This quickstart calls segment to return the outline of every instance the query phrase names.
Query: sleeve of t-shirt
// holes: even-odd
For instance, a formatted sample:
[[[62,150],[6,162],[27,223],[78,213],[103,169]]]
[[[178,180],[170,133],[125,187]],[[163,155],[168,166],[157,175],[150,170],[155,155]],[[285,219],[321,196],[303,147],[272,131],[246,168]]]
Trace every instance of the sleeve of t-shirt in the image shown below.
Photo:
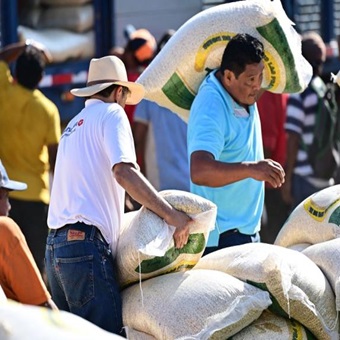
[[[39,305],[47,301],[51,297],[45,285],[24,237],[18,225],[11,218],[2,218],[0,222],[1,246],[0,250],[1,256],[0,258],[3,263],[1,263],[2,276],[5,280],[3,287],[7,298],[13,299],[25,304]]]
[[[205,91],[196,96],[191,108],[188,125],[188,153],[189,157],[194,151],[206,151],[212,154],[215,159],[218,159],[223,150],[225,142],[226,122],[225,115],[226,109],[225,104],[220,96],[213,92]]]
[[[116,164],[124,162],[125,163],[132,163],[137,169],[138,167],[136,159],[136,155],[133,138],[130,124],[126,114],[123,108],[116,104],[114,106],[114,110],[107,114],[105,119],[103,122],[103,128],[104,146],[112,167]]]

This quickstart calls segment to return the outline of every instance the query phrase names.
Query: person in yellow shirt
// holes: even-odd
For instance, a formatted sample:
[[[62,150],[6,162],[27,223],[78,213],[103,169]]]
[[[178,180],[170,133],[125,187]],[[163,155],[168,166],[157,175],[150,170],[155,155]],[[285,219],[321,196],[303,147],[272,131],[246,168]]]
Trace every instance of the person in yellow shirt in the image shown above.
[[[45,244],[48,231],[47,224],[47,213],[50,196],[49,181],[50,173],[54,168],[57,147],[60,136],[60,119],[59,112],[55,104],[46,97],[37,87],[43,75],[48,58],[48,53],[41,44],[32,42],[10,44],[0,51],[0,146],[0,157],[8,172],[9,176],[15,180],[21,180],[27,183],[28,187],[26,191],[17,191],[10,194],[11,211],[10,216],[20,227],[25,237],[36,262],[41,272],[43,273]],[[9,64],[15,61],[14,80],[11,74]]]

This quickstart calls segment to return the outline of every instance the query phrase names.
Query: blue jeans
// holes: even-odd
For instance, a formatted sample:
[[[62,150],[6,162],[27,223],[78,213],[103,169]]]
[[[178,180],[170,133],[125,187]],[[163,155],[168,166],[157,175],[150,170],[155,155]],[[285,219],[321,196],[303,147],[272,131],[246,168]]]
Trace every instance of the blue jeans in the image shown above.
[[[259,233],[256,233],[252,235],[248,235],[240,233],[237,229],[233,229],[222,233],[219,236],[219,241],[218,246],[212,247],[207,247],[204,252],[203,256],[215,251],[228,247],[238,245],[249,243],[258,242],[260,242],[260,237]]]
[[[50,230],[47,240],[45,256],[47,277],[53,300],[59,308],[77,315],[110,332],[123,335],[122,308],[120,289],[116,279],[115,266],[109,245],[104,240],[96,227],[77,223],[55,230]]]

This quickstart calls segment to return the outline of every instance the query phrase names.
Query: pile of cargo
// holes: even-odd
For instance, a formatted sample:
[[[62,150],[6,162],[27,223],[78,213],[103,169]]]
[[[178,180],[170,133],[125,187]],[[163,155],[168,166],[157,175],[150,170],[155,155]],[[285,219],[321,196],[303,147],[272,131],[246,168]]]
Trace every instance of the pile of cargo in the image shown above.
[[[94,14],[93,4],[91,0],[37,0],[32,3],[32,1],[27,1],[20,10],[18,32],[19,40],[24,41],[30,39],[40,42],[50,51],[54,63],[63,62],[70,59],[82,59],[94,57],[95,51]]]
[[[339,283],[340,269],[340,240],[339,236],[340,214],[340,184],[318,192],[305,200],[293,211],[280,232],[274,245],[262,243],[254,243],[226,248],[195,259],[196,265],[182,267],[177,264],[167,268],[167,272],[150,272],[145,280],[137,261],[135,272],[139,280],[123,288],[123,319],[129,339],[283,339],[339,339],[339,324],[338,315],[340,307]],[[127,223],[135,226],[140,222],[139,211]],[[167,262],[162,255],[152,258],[154,263]],[[191,254],[183,252],[181,261],[186,262],[186,256],[191,259]],[[181,192],[176,192],[176,200],[181,196]],[[195,195],[182,192],[186,197]],[[150,216],[143,221],[144,227]],[[143,257],[143,252],[135,249]]]

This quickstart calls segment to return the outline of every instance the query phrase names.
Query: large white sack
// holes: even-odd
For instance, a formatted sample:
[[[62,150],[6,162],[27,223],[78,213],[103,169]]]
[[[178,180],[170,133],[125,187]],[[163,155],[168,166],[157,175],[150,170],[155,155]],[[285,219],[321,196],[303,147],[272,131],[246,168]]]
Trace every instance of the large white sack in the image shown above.
[[[336,299],[336,307],[339,312],[340,310],[340,238],[328,241],[313,245],[302,251],[302,253],[311,259],[323,272],[329,281],[335,293]]]
[[[117,340],[124,338],[106,331],[86,320],[74,314],[64,311],[56,311],[43,307],[34,306],[21,304],[13,301],[8,300],[8,302],[0,304],[0,340],[30,340],[34,339],[63,340],[91,340],[95,339],[106,340]]]
[[[188,214],[195,221],[191,225],[189,239],[188,243],[181,249],[176,249],[174,244],[173,235],[175,228],[167,224],[164,220],[154,213],[144,207],[134,214],[130,214],[124,217],[123,224],[117,248],[116,260],[119,284],[123,287],[139,281],[170,272],[191,269],[197,262],[202,255],[205,248],[208,235],[210,230],[214,228],[217,211],[216,205],[210,201],[195,194],[179,190],[164,190],[159,193],[175,208]]]
[[[258,319],[235,335],[227,340],[317,340],[313,335],[298,322],[292,319],[288,320],[273,313],[268,310],[265,310]]]
[[[56,6],[60,6],[69,5],[69,6],[76,5],[82,5],[91,2],[93,2],[93,0],[40,0],[40,3],[44,5]]]
[[[272,92],[279,93],[286,92],[290,93],[301,92],[307,87],[312,75],[312,69],[310,65],[303,57],[301,53],[301,40],[283,9],[280,0],[255,0],[251,1],[239,1],[215,6],[195,15],[180,27],[173,36],[138,79],[137,82],[143,84],[146,90],[146,98],[159,104],[178,114],[183,120],[187,121],[191,105],[201,83],[210,70],[219,67],[225,47],[230,39],[238,33],[247,33],[257,38],[264,44],[265,52],[265,66],[262,87]]]
[[[187,339],[203,340],[208,339],[226,339],[235,334],[258,318],[261,314],[271,303],[268,293],[222,272],[207,270],[190,271],[167,274],[144,281],[140,285],[136,284],[122,291],[123,307],[123,325],[151,335],[158,340]]]
[[[93,57],[95,52],[94,31],[92,30],[85,33],[76,33],[61,29],[51,29],[37,30],[22,26],[18,27],[19,40],[24,41],[27,39],[32,39],[42,44],[47,48],[51,55],[54,63],[64,62],[69,59],[84,59]]]
[[[319,339],[338,339],[338,320],[333,291],[327,279],[315,263],[303,254],[293,250],[265,243],[250,243],[219,250],[202,257],[193,269],[210,269],[222,271],[265,290],[271,294],[273,304],[269,308],[272,312],[285,317],[295,319],[307,328]]]
[[[340,237],[340,185],[334,185],[318,192],[308,197],[297,206],[289,216],[279,233],[274,243],[284,247],[289,247],[296,244],[306,243],[315,244]]]
[[[82,6],[67,6],[49,7],[45,8],[41,11],[37,26],[38,29],[55,28],[69,30],[74,32],[83,33],[94,27],[94,10],[93,5],[89,4]]]
[[[124,327],[126,333],[127,339],[132,340],[157,340],[155,337],[148,334],[144,332],[134,330],[134,329],[128,327]]]
[[[307,243],[300,243],[298,244],[294,244],[290,246],[286,247],[289,249],[301,252],[313,244]]]

